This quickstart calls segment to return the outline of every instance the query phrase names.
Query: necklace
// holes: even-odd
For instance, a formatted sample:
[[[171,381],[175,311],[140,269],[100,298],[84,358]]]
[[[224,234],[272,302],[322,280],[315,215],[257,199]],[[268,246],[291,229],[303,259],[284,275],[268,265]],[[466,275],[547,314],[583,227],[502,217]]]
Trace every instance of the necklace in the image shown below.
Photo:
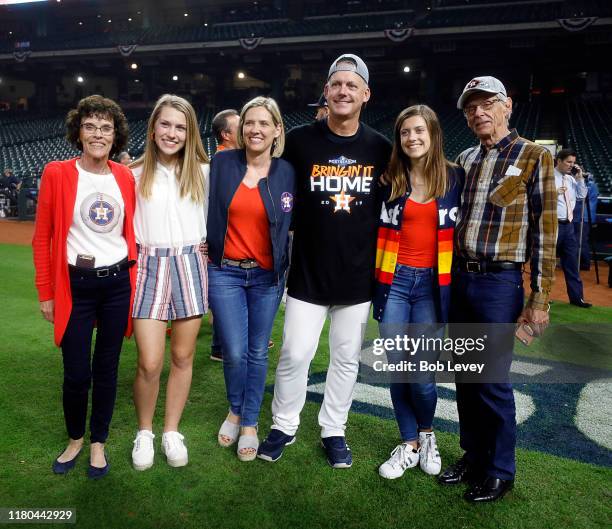
[[[84,175],[86,175],[87,179],[96,192],[96,196],[98,201],[103,200],[105,194],[103,190],[107,187],[109,180],[108,176],[111,175],[112,177],[112,172],[100,173],[93,173],[83,168],[81,164],[78,165]],[[94,175],[98,175],[104,178],[96,178],[91,176]],[[102,183],[102,189],[98,187],[97,183]]]

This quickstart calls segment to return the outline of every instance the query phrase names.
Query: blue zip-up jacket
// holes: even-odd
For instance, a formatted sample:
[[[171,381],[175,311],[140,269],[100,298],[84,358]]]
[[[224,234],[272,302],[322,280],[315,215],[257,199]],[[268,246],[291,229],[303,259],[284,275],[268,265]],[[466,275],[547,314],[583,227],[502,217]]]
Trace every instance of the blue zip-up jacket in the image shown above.
[[[207,237],[209,258],[215,265],[220,266],[224,255],[225,239],[227,231],[229,206],[247,171],[246,153],[244,149],[220,151],[211,160],[209,184],[209,201],[207,223]],[[288,233],[294,205],[295,187],[295,173],[292,165],[283,159],[273,158],[267,178],[260,179],[258,189],[264,204],[268,218],[273,256],[273,269],[279,283],[289,264],[288,247]]]

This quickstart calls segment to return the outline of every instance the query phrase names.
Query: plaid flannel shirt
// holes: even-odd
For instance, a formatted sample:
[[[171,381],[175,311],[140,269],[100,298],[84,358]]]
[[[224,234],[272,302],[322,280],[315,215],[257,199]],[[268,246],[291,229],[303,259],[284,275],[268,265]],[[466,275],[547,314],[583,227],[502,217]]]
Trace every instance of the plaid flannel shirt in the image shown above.
[[[531,274],[531,292],[527,306],[546,311],[555,271],[557,227],[557,195],[555,185],[553,160],[549,150],[523,138],[513,129],[509,134],[488,150],[481,145],[467,149],[458,156],[457,161],[465,170],[466,180],[455,232],[457,254],[465,258],[492,261],[530,262]]]

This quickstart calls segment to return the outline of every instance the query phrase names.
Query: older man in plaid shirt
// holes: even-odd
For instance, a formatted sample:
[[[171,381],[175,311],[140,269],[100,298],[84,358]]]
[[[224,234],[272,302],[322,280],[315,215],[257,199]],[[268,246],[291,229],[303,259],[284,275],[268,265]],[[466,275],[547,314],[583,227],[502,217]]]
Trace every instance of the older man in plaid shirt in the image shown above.
[[[524,323],[539,332],[548,324],[548,300],[554,275],[557,228],[556,195],[552,156],[546,149],[519,136],[516,130],[508,130],[512,104],[503,84],[492,76],[473,78],[464,88],[457,105],[464,113],[468,124],[481,143],[461,153],[457,161],[466,171],[466,181],[456,227],[456,256],[452,281],[451,321],[482,325],[491,332],[485,358],[489,365],[488,377],[467,383],[468,378],[457,374],[457,401],[460,423],[460,443],[465,455],[441,475],[439,481],[444,484],[470,483],[464,497],[473,503],[498,500],[513,486],[515,473],[516,418],[513,390],[508,375],[512,359],[515,322]],[[531,293],[524,307],[522,268],[528,260],[531,268]]]

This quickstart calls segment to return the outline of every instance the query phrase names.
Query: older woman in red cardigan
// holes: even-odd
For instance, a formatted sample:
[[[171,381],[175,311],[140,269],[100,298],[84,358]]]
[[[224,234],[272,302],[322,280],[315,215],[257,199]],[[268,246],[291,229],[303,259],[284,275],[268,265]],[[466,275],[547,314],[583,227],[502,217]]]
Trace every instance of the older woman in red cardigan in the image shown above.
[[[73,468],[83,448],[90,386],[93,386],[90,422],[90,459],[87,474],[92,480],[106,475],[110,467],[104,448],[115,403],[118,363],[124,335],[131,335],[131,307],[134,293],[136,248],[133,224],[135,197],[133,176],[127,167],[110,161],[109,157],[125,148],[128,136],[128,124],[123,112],[114,101],[97,95],[82,98],[76,109],[69,111],[66,121],[67,139],[83,152],[81,156],[72,160],[51,162],[44,169],[39,196],[33,245],[36,285],[43,317],[54,324],[55,344],[61,347],[64,367],[63,398],[64,417],[69,437],[68,445],[53,462],[53,472],[63,475]],[[91,352],[94,327],[98,327],[92,356]]]

